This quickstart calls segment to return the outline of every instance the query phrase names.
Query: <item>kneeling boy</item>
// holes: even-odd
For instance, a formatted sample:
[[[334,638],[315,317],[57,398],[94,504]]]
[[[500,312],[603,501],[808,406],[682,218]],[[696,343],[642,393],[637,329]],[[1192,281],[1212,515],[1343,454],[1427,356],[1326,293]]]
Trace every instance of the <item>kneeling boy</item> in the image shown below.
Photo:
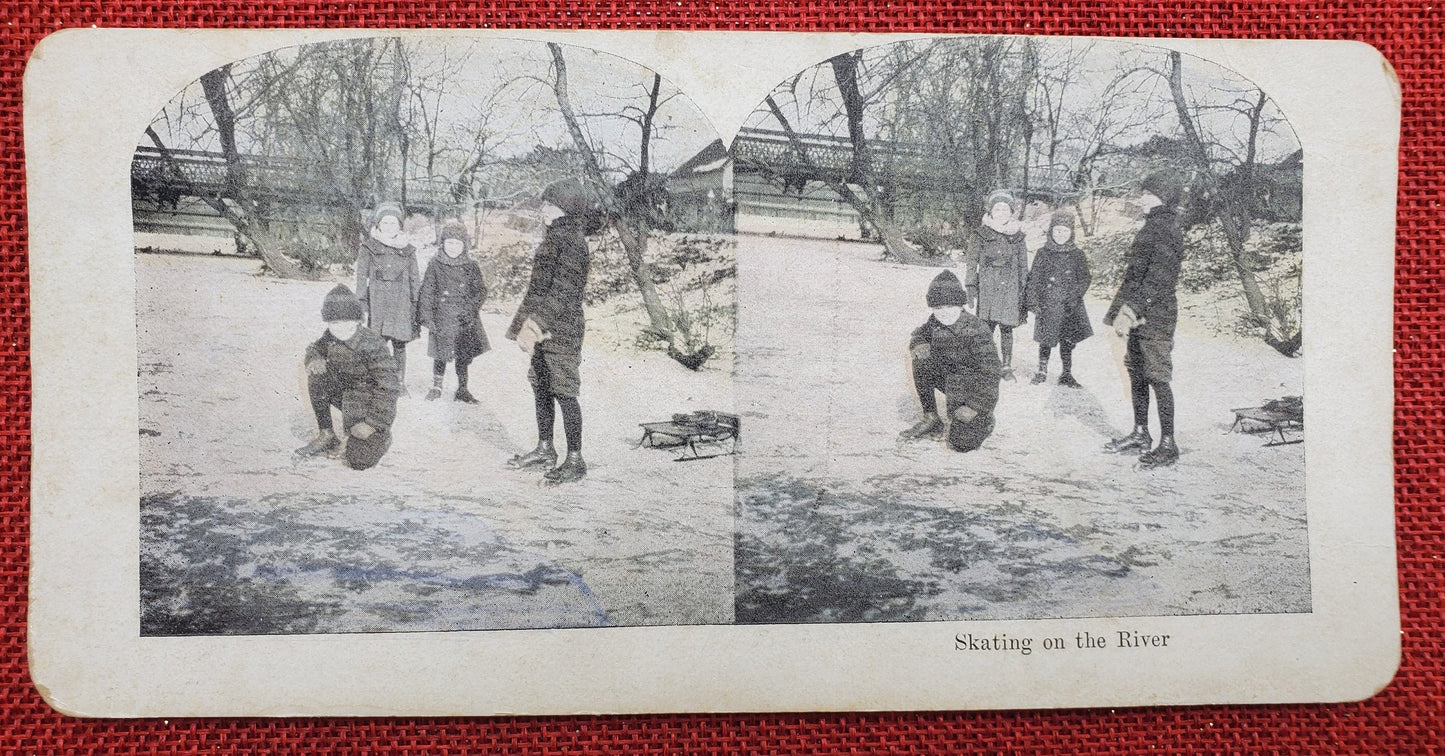
[[[319,429],[317,438],[295,452],[302,456],[313,456],[335,451],[341,444],[334,430],[331,412],[333,406],[341,409],[344,428],[348,434],[344,456],[347,466],[360,470],[374,466],[389,448],[399,386],[395,362],[383,339],[360,323],[365,314],[361,305],[347,286],[338,285],[326,296],[322,308],[322,318],[327,324],[326,334],[308,346],[304,360],[308,378],[308,391]]]
[[[944,391],[949,419],[948,443],[953,449],[963,452],[977,449],[995,428],[993,412],[998,399],[1001,364],[990,331],[979,319],[965,310],[967,295],[955,274],[945,269],[931,282],[927,295],[927,304],[933,310],[929,320],[913,332],[910,343],[914,381],[924,415],[920,422],[902,433],[902,438],[909,440],[937,433],[945,427],[938,413],[935,391]]]

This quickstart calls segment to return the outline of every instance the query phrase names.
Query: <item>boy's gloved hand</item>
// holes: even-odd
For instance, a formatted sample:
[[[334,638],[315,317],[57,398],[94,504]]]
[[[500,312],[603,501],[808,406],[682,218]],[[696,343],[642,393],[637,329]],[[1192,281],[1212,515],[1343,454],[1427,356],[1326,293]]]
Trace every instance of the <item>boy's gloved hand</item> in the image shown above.
[[[1131,331],[1144,323],[1144,319],[1137,315],[1130,305],[1125,304],[1121,306],[1115,319],[1114,328],[1116,334],[1121,337],[1126,338],[1129,336]]]
[[[931,356],[931,347],[927,342],[921,343],[912,348],[912,355],[915,360],[928,360]]]
[[[305,364],[307,372],[311,375],[320,375],[325,373],[327,369],[326,360],[318,358],[310,361]]]
[[[352,426],[349,433],[359,439],[365,440],[372,436],[375,432],[375,428],[364,421],[361,421]]]
[[[527,317],[518,332],[517,339],[520,348],[527,354],[532,354],[538,343],[551,337],[549,333],[544,332],[532,317]]]
[[[970,407],[963,405],[954,410],[952,414],[953,418],[959,422],[970,422],[978,416],[978,412]]]

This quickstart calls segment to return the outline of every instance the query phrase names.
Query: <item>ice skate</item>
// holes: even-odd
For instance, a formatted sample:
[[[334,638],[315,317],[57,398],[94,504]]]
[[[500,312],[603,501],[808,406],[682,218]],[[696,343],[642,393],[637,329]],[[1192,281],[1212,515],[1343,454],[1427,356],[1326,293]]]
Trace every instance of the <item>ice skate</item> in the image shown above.
[[[1179,451],[1173,436],[1163,436],[1160,441],[1159,445],[1151,451],[1144,452],[1139,459],[1141,466],[1148,468],[1167,466],[1174,464],[1179,456]]]
[[[550,484],[554,485],[578,481],[585,477],[586,471],[586,465],[578,451],[568,451],[563,463],[545,474],[544,478]]]
[[[533,450],[525,454],[514,456],[507,463],[507,467],[511,469],[532,469],[540,467],[551,467],[556,464],[557,456],[555,449],[550,442],[539,442],[538,446]]]
[[[945,429],[945,425],[937,413],[928,413],[919,422],[900,433],[899,438],[904,441],[911,441],[940,433]]]
[[[1147,429],[1141,426],[1135,428],[1133,432],[1124,437],[1112,440],[1105,445],[1105,451],[1109,453],[1123,453],[1136,451],[1141,452],[1148,451],[1152,444],[1152,438]]]
[[[295,451],[296,456],[308,457],[317,456],[330,453],[340,448],[341,443],[333,430],[321,430],[312,441]]]

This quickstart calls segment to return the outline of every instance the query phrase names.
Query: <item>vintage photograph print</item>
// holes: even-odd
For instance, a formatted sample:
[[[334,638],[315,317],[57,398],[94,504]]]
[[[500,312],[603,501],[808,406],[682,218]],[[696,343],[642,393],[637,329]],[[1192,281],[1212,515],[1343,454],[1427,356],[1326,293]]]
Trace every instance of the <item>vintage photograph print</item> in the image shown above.
[[[35,688],[59,711],[83,716],[508,715],[935,710],[1348,701],[1381,691],[1400,663],[1393,510],[1392,299],[1401,90],[1377,50],[1352,42],[676,31],[74,29],[45,38],[27,63],[24,94],[33,386],[28,651]]]
[[[906,41],[847,52],[786,79],[760,104],[732,144],[740,237],[737,394],[750,441],[738,463],[737,622],[745,623],[856,622],[1310,612],[1311,584],[1306,509],[1302,292],[1305,153],[1293,127],[1265,89],[1216,62],[1140,42],[1043,37],[965,37]]]
[[[732,622],[732,454],[739,430],[732,403],[735,260],[725,147],[696,104],[659,74],[618,57],[578,46],[488,38],[407,36],[346,39],[280,49],[218,67],[176,94],[139,136],[131,165],[137,303],[140,464],[140,631],[143,636],[385,632]]]

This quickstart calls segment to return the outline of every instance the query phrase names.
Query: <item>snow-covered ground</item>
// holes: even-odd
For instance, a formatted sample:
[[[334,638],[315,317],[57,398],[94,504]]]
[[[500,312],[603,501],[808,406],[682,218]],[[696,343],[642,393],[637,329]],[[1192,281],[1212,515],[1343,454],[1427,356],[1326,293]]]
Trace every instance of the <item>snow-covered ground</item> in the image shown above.
[[[639,424],[696,409],[731,409],[731,364],[718,357],[694,374],[659,353],[627,349],[640,314],[601,308],[591,311],[582,372],[587,478],[579,484],[544,489],[538,474],[505,470],[506,459],[536,444],[526,355],[503,336],[516,302],[488,302],[482,316],[494,349],[472,364],[471,387],[480,405],[451,402],[455,379],[449,370],[443,400],[424,401],[431,371],[424,337],[410,346],[407,383],[412,397],[400,400],[392,447],[378,467],[359,473],[332,459],[297,459],[291,453],[315,432],[300,360],[306,344],[321,335],[320,302],[335,282],[301,282],[257,276],[255,260],[138,254],[143,609],[150,633],[329,632],[543,626],[726,623],[733,619],[733,464],[728,456],[679,465],[668,451],[638,448]]]
[[[1175,467],[1142,471],[1133,459],[1101,453],[1102,444],[1132,425],[1122,342],[1097,323],[1107,303],[1088,302],[1097,333],[1075,352],[1075,374],[1085,388],[1060,388],[1056,353],[1048,384],[1029,384],[1037,359],[1030,324],[1015,330],[1014,365],[1020,381],[1002,384],[996,431],[982,449],[965,455],[950,451],[941,440],[899,444],[897,434],[920,417],[905,350],[909,332],[928,317],[924,293],[937,270],[880,263],[878,246],[763,237],[740,239],[736,395],[747,433],[746,452],[738,459],[738,622],[914,620],[1309,611],[1310,593],[1303,482],[1305,445],[1263,448],[1261,436],[1229,432],[1233,409],[1303,392],[1302,360],[1284,358],[1261,343],[1211,335],[1204,324],[1182,322],[1176,338],[1174,388],[1181,458]]]
[[[1302,365],[1256,342],[1218,336],[1201,323],[1182,322],[1174,355],[1181,461],[1172,468],[1144,471],[1129,458],[1101,454],[1102,444],[1131,423],[1120,342],[1102,328],[1075,353],[1079,391],[1049,384],[1029,385],[1036,349],[1029,325],[1016,331],[1016,382],[1003,385],[996,432],[980,451],[959,455],[935,440],[900,445],[896,434],[918,418],[905,347],[909,332],[928,316],[923,294],[937,270],[882,263],[873,245],[744,236],[738,242],[738,324],[735,342],[697,374],[633,345],[642,317],[628,296],[589,310],[582,393],[589,476],[579,484],[545,489],[536,474],[504,470],[504,460],[535,443],[526,356],[502,336],[516,302],[488,302],[482,317],[495,348],[471,368],[475,406],[451,402],[452,374],[442,401],[422,400],[431,378],[424,338],[410,347],[408,397],[400,401],[394,446],[376,469],[356,473],[335,460],[292,457],[313,431],[300,358],[305,345],[322,333],[319,305],[333,282],[284,281],[255,275],[256,261],[216,257],[138,255],[143,630],[148,633],[338,632],[555,626],[991,618],[1309,611],[1310,594],[1303,482],[1305,445],[1263,448],[1261,436],[1228,432],[1232,409],[1302,392]],[[641,423],[697,409],[735,410],[743,416],[742,455],[676,464],[671,452],[637,448]],[[1105,303],[1089,302],[1096,325]]]

